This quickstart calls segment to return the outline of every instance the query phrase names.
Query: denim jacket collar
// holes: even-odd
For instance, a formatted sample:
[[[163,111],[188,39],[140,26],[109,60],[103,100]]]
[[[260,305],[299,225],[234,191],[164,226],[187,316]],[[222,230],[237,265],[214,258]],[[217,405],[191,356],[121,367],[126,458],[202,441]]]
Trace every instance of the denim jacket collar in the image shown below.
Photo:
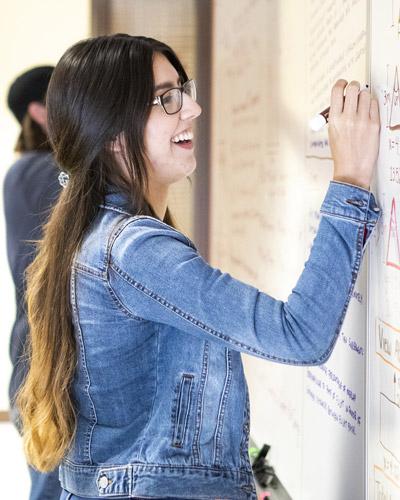
[[[118,209],[118,211],[122,211],[128,213],[126,214],[134,215],[132,212],[132,205],[134,206],[134,202],[133,204],[130,203],[127,195],[113,186],[108,186],[107,190],[105,195],[103,204],[99,205],[102,207],[108,207]]]

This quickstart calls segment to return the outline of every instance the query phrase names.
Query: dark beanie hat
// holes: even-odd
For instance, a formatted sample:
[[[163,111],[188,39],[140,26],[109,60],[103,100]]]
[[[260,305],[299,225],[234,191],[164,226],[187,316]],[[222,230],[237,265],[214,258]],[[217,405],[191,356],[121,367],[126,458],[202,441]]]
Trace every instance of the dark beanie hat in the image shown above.
[[[27,111],[29,104],[34,101],[43,102],[45,97],[50,78],[54,68],[53,66],[39,66],[31,69],[23,73],[12,83],[9,90],[7,99],[8,105],[18,121],[21,123]]]

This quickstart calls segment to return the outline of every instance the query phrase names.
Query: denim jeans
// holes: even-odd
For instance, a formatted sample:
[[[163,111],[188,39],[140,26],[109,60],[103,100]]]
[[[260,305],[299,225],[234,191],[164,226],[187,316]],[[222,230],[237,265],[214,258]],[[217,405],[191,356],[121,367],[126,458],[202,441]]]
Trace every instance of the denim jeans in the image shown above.
[[[49,473],[40,473],[29,466],[29,471],[31,479],[31,488],[29,500],[58,500],[62,491],[58,476],[58,467],[53,471]]]

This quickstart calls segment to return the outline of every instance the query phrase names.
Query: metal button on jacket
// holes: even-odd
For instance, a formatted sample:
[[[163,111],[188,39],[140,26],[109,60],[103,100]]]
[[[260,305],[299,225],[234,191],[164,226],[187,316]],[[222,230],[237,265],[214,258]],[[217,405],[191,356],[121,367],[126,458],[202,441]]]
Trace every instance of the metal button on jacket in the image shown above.
[[[108,480],[107,476],[104,475],[100,477],[99,482],[99,486],[101,489],[105,489],[108,485],[109,484],[109,480]]]

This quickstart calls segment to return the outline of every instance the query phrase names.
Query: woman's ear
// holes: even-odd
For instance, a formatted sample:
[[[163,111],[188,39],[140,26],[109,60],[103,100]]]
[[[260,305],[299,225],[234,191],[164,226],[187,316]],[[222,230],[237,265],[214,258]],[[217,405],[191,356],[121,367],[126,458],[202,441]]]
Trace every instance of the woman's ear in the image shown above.
[[[124,132],[120,132],[114,139],[110,141],[106,144],[106,148],[112,155],[121,169],[123,177],[125,177],[127,173],[127,168],[128,163],[126,155],[126,142]],[[129,175],[125,178],[129,179]]]

